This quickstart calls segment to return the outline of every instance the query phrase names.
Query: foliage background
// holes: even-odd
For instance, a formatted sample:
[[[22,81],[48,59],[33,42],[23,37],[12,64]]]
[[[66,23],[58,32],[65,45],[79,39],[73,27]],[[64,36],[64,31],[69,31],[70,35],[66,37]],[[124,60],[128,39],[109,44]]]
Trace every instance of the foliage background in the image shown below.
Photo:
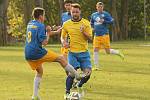
[[[117,0],[72,0],[75,2],[79,2],[77,3],[81,4],[82,10],[82,16],[87,19],[90,19],[90,15],[94,12],[96,11],[95,6],[95,4],[99,1],[103,1],[105,5],[105,10],[109,12],[113,15],[113,17],[117,16],[115,20],[119,24],[117,28],[118,31],[113,31],[114,26],[112,24],[110,27],[110,33],[114,34],[114,41],[123,40],[127,40],[144,39],[144,0]],[[2,30],[7,31],[2,35],[6,35],[6,41],[5,45],[9,44],[10,43],[16,43],[21,41],[24,42],[25,38],[26,30],[26,26],[28,22],[32,19],[31,17],[32,9],[36,6],[37,3],[41,3],[41,4],[46,10],[46,19],[45,24],[48,25],[48,24],[52,26],[55,25],[60,25],[60,19],[61,13],[65,10],[60,7],[63,6],[63,0],[5,0],[7,1],[8,1],[8,6],[6,10],[7,12],[7,16],[3,16],[3,17],[7,17],[5,23],[7,25],[5,29]],[[146,16],[147,28],[148,40],[150,36],[150,1],[146,0]],[[50,40],[51,43],[57,43],[61,40],[59,40],[59,35],[55,35],[57,36],[53,36]],[[112,6],[114,6],[113,4],[115,4],[115,12],[118,15],[113,14],[114,12]],[[1,0],[0,4],[4,5],[3,4],[4,0]],[[1,19],[2,24],[4,19]],[[0,40],[4,39],[5,38],[0,38]],[[126,2],[127,6],[124,6]],[[127,27],[124,29],[122,28]],[[125,12],[127,13],[122,13]],[[125,21],[123,20],[126,19]]]

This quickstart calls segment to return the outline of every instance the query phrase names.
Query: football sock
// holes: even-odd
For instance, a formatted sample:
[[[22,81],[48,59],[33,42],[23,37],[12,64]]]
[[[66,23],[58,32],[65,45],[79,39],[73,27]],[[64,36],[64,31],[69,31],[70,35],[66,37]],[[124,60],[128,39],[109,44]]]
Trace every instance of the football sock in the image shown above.
[[[99,52],[94,52],[94,64],[97,68],[99,65]]]
[[[73,84],[74,77],[71,77],[69,74],[66,80],[66,93],[70,93],[70,89],[72,88],[72,84]]]
[[[41,79],[41,77],[39,77],[35,76],[34,80],[34,84],[33,95],[34,97],[38,96],[38,91]]]
[[[82,85],[88,81],[90,78],[90,74],[89,76],[83,77],[80,81],[78,85],[78,87],[82,87]]]
[[[119,54],[119,50],[110,49],[110,54]]]
[[[80,77],[79,76],[79,75],[72,65],[68,64],[67,65],[64,69],[69,72],[70,72],[71,76],[75,77],[74,76]]]

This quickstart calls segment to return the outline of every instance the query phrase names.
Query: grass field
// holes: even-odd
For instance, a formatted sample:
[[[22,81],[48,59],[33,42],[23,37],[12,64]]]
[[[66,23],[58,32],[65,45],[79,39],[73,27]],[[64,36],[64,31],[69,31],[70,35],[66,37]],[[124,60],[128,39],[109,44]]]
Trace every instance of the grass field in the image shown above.
[[[84,100],[150,100],[150,42],[137,41],[135,42],[113,42],[112,47],[123,51],[125,55],[125,61],[123,61],[117,56],[110,55],[106,55],[103,50],[100,53],[100,60],[102,67],[101,71],[93,71],[91,78],[88,83],[84,85],[85,95]],[[33,86],[32,86],[34,75],[34,73],[24,59],[23,47],[0,47],[0,100],[31,100],[32,90]],[[42,100],[63,100],[63,98],[65,87],[65,73],[58,63],[44,63],[44,72],[43,79],[41,84],[40,93]],[[46,48],[52,49],[58,53],[60,49],[60,45],[51,45]],[[92,52],[92,48],[90,45],[90,49]]]

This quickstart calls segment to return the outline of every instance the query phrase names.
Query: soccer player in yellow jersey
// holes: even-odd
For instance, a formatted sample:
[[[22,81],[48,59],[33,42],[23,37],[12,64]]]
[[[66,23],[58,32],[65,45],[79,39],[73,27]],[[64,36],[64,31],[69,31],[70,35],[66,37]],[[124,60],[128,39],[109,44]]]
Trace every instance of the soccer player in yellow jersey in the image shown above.
[[[80,68],[83,72],[85,74],[85,78],[84,76],[79,82],[78,85],[77,85],[80,96],[82,97],[83,95],[82,87],[84,83],[85,83],[90,79],[91,71],[91,62],[90,55],[88,49],[88,40],[91,40],[92,38],[92,31],[91,26],[89,21],[83,18],[81,18],[81,9],[80,5],[75,3],[76,4],[72,4],[71,13],[72,18],[64,23],[63,25],[62,32],[61,41],[63,45],[66,49],[68,46],[70,50],[68,54],[68,58],[69,64],[71,64],[76,70]],[[67,99],[69,98],[70,90],[72,87],[73,81],[74,79],[75,78],[69,75],[68,74],[66,81],[66,90],[65,99]],[[68,34],[70,38],[70,45],[66,40],[66,34]]]
[[[71,12],[70,14],[71,4],[74,2],[71,0],[65,0],[64,3],[64,7],[66,10],[66,12],[62,13],[61,18],[61,23],[63,26],[63,23],[70,19],[71,19]],[[62,45],[61,50],[61,52],[66,59],[67,59],[68,53],[68,48],[64,48]],[[66,33],[67,40],[69,43],[69,37]],[[68,74],[68,73],[67,72],[67,74]]]
[[[26,40],[25,51],[25,58],[27,62],[28,62],[32,69],[36,71],[36,74],[34,80],[34,84],[33,95],[32,100],[40,100],[39,96],[38,95],[38,90],[40,82],[42,78],[43,72],[43,68],[42,64],[45,62],[56,62],[60,63],[65,70],[71,73],[71,76],[75,76],[76,78],[80,78],[80,76],[77,72],[73,67],[72,65],[68,64],[66,60],[61,56],[50,50],[45,50],[47,49],[43,48],[43,45],[47,45],[50,36],[53,35],[53,32],[51,32],[51,27],[49,26],[48,25],[45,29],[45,25],[43,24],[44,20],[45,10],[43,8],[39,8],[39,7],[34,9],[32,15],[34,19],[29,22],[27,26]]]
[[[61,18],[61,25],[63,25],[63,23],[70,19],[71,19],[71,12],[70,14],[71,4],[74,2],[71,0],[64,0],[64,7],[66,11],[67,12],[62,13]],[[68,53],[68,49],[70,48],[64,48],[62,45],[61,49],[61,53],[65,58],[67,61]],[[66,33],[67,41],[68,43],[69,41],[69,37]],[[68,74],[68,72],[66,71],[67,76]],[[61,35],[62,35],[62,34],[61,33]]]

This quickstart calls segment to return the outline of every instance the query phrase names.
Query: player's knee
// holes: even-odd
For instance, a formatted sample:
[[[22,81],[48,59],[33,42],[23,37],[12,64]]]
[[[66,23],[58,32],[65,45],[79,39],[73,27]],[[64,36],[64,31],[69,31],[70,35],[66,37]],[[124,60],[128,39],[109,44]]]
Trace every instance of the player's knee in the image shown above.
[[[66,62],[66,60],[63,56],[59,56],[56,61],[61,62],[59,63]]]
[[[98,52],[99,50],[99,48],[94,48],[94,52]]]
[[[62,56],[60,56],[55,60],[58,62],[64,67],[68,64],[66,59]]]
[[[43,73],[43,69],[41,64],[36,70],[37,74],[37,76],[42,77]]]
[[[37,73],[37,75],[35,76],[42,77],[43,76],[43,72],[41,73]]]

